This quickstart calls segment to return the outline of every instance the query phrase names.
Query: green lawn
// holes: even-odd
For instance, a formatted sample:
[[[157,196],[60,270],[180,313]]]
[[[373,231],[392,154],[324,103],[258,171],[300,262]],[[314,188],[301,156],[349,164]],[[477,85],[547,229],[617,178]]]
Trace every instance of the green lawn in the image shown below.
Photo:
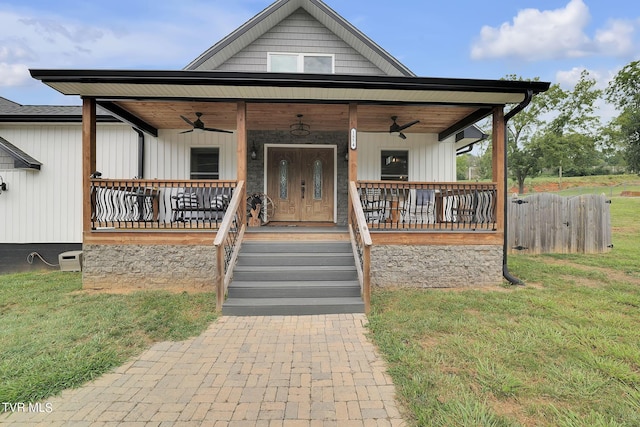
[[[376,290],[373,296],[370,330],[371,336],[388,362],[391,374],[411,425],[422,426],[640,426],[640,222],[640,199],[615,197],[611,206],[615,248],[608,254],[576,255],[510,256],[510,271],[527,283],[525,287],[501,287],[491,290],[446,291]]]
[[[377,344],[388,365],[410,426],[640,426],[640,226],[640,198],[613,197],[611,207],[615,246],[609,254],[577,255],[510,256],[510,271],[528,284],[524,287],[501,286],[491,290],[374,290],[370,319],[370,338]],[[173,294],[162,292],[141,292],[128,295],[91,294],[81,291],[80,273],[48,272],[0,276],[0,402],[25,402],[43,399],[66,388],[75,387],[119,365],[158,340],[181,340],[201,333],[215,318],[215,294]]]
[[[200,333],[215,319],[215,294],[172,294],[164,292],[140,292],[129,295],[90,294],[81,291],[81,273],[44,272],[0,275],[0,402],[29,402],[43,399],[64,389],[80,385],[123,363],[132,356],[140,353],[156,340],[182,340]]]

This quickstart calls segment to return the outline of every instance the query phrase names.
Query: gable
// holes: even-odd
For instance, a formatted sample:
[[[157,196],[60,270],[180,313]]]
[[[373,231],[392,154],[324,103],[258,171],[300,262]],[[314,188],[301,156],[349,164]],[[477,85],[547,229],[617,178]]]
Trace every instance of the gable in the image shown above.
[[[187,70],[207,71],[218,70],[241,72],[267,72],[267,52],[326,53],[336,54],[335,67],[336,74],[355,74],[401,76],[415,76],[410,70],[320,0],[278,0],[210,48],[184,68]]]
[[[268,53],[273,52],[330,54],[334,55],[335,73],[342,74],[385,75],[383,71],[368,60],[309,14],[304,9],[300,8],[284,20],[215,69],[221,71],[260,72],[267,72],[267,61]]]

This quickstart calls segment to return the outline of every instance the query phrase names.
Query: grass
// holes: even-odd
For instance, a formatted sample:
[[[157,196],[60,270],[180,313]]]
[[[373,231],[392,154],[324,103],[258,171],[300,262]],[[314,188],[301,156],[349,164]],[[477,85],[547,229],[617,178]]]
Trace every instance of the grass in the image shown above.
[[[46,272],[0,275],[0,326],[2,330],[0,337],[0,402],[33,402],[56,394],[64,389],[78,386],[122,364],[131,357],[142,352],[153,342],[167,340],[182,340],[200,333],[215,319],[215,294],[175,294],[154,291],[140,292],[127,295],[92,294],[81,291],[81,273]]]
[[[377,290],[373,293],[369,333],[387,361],[410,426],[640,426],[640,300],[640,199],[615,197],[611,206],[614,248],[610,253],[595,255],[574,255],[510,256],[510,271],[529,284],[525,287],[503,287],[491,290]]]

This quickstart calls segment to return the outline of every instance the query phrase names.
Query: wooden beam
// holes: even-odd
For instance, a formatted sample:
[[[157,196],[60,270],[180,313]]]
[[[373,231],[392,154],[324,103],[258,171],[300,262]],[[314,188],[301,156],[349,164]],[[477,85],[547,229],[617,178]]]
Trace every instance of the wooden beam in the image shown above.
[[[506,135],[504,109],[503,107],[495,107],[493,113],[492,146],[492,180],[496,183],[497,189],[496,218],[496,226],[498,231],[504,231],[504,223],[505,219],[504,215],[505,199],[505,178],[507,173],[506,158]]]
[[[502,246],[503,242],[503,233],[499,232],[394,232],[382,232],[370,231],[371,237],[374,247],[377,245],[397,245],[420,246],[446,246],[491,245]]]
[[[131,126],[140,130],[154,137],[158,137],[158,129],[142,119],[112,102],[108,101],[101,101],[97,104],[110,112],[120,120],[131,125]]]
[[[356,134],[358,127],[358,105],[355,103],[349,103],[349,125],[348,142],[347,140],[349,156],[348,165],[348,173],[349,181],[353,182],[357,181],[357,173],[358,155],[357,146],[355,150],[351,148],[352,129],[356,129]]]
[[[476,123],[480,120],[488,116],[492,113],[492,107],[484,107],[486,108],[481,108],[459,120],[454,124],[438,134],[438,141],[442,141],[448,137]]]
[[[82,226],[84,237],[91,233],[91,219],[92,211],[90,175],[96,171],[96,101],[92,98],[83,98],[82,115],[82,161],[83,215]]]
[[[84,244],[107,245],[174,245],[179,246],[183,245],[188,246],[196,245],[209,246],[213,247],[213,242],[215,238],[217,230],[213,230],[179,231],[175,230],[167,231],[117,231],[103,231],[92,233],[84,238]]]
[[[247,132],[247,109],[246,102],[240,100],[237,104],[236,130],[237,142],[237,181],[247,182]],[[242,201],[246,200],[246,184],[241,189]],[[245,220],[244,216],[239,217],[240,223],[244,223]],[[244,215],[244,209],[242,209],[239,215]]]

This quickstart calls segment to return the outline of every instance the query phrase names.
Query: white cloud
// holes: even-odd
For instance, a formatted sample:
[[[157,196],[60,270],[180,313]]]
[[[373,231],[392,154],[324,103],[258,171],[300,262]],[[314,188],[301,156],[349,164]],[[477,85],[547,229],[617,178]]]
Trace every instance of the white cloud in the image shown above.
[[[594,38],[594,42],[598,51],[612,55],[626,55],[632,52],[634,48],[633,41],[634,28],[631,22],[619,20],[613,20],[608,23],[606,28],[597,30]]]
[[[498,28],[487,26],[482,27],[479,38],[472,46],[471,58],[478,59],[509,57],[531,61],[539,60],[583,57],[595,54],[610,55],[618,55],[629,52],[633,47],[632,37],[635,27],[629,22],[619,21],[610,21],[606,28],[597,30],[593,39],[584,32],[590,19],[589,9],[582,0],[570,0],[566,7],[560,9],[541,11],[537,9],[529,9],[521,10],[511,23],[504,23]]]
[[[94,24],[76,20],[35,9],[0,10],[0,84],[6,87],[24,84],[30,78],[28,68],[133,68],[137,69],[154,68],[180,69],[225,34],[238,26],[247,17],[224,12],[214,7],[203,7],[196,9],[180,9],[180,13],[168,9],[164,15],[151,16],[147,21],[137,15],[133,21],[116,20],[104,19],[106,23]]]
[[[24,64],[11,64],[0,62],[0,87],[7,86],[21,86],[25,85],[29,83],[31,79],[30,74],[27,68]]]

